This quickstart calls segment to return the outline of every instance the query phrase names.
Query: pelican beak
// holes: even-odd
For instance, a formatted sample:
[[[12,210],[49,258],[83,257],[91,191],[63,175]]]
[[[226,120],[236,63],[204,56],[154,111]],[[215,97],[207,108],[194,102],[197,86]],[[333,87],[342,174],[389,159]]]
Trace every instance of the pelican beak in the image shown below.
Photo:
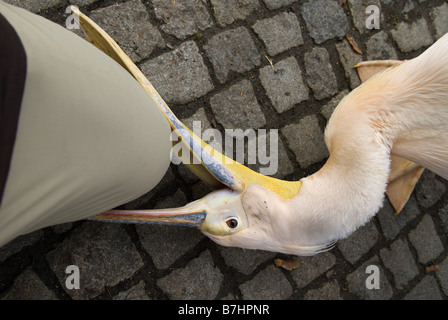
[[[208,213],[215,208],[226,205],[228,203],[233,201],[240,196],[239,192],[228,189],[224,189],[215,191],[200,199],[179,208],[164,209],[144,210],[111,210],[90,218],[89,220],[118,222],[160,224],[193,227],[200,229],[206,220]]]

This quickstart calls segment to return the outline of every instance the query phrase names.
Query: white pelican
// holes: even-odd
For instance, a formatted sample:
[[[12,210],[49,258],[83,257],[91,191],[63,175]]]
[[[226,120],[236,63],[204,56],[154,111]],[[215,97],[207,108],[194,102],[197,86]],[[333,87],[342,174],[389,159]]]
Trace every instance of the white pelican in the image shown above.
[[[225,164],[229,159],[209,147],[180,122],[166,105],[145,77],[107,34],[78,12],[83,26],[93,43],[116,59],[140,82],[155,100],[169,121],[172,127],[190,148],[191,154],[204,160],[201,165],[189,165],[204,181],[223,189],[213,192],[201,199],[176,209],[120,211],[115,209],[91,218],[95,220],[109,220],[136,223],[159,223],[188,225],[197,227],[206,235],[221,245],[264,250],[300,255],[312,255],[329,249],[339,239],[346,237],[370,220],[381,208],[388,183],[404,177],[400,185],[406,187],[397,204],[397,212],[403,206],[421,172],[419,164],[448,179],[448,33],[418,57],[404,62],[392,61],[367,62],[360,65],[364,71],[383,69],[344,98],[335,110],[325,130],[325,139],[330,155],[326,163],[318,172],[295,182],[284,181],[261,175],[236,162]],[[391,155],[395,164],[391,173]],[[371,76],[360,73],[364,80]]]

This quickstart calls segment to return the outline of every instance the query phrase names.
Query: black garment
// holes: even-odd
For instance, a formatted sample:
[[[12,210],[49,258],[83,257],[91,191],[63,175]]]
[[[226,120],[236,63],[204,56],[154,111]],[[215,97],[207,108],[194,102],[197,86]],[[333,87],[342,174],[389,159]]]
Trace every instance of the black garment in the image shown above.
[[[4,17],[0,13],[0,206],[5,187],[11,161],[17,129],[21,105],[25,86],[26,68],[26,56],[24,48],[16,32]]]

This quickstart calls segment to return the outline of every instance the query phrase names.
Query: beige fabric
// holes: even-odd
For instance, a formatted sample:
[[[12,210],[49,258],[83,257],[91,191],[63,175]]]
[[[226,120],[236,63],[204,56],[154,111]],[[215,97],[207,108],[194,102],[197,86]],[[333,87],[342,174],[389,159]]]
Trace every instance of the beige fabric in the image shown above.
[[[12,162],[0,211],[0,246],[19,235],[51,225],[82,219],[100,213],[136,198],[152,189],[163,176],[169,166],[170,134],[169,125],[155,103],[133,78],[119,65],[90,44],[62,27],[29,12],[0,2],[0,12],[14,27],[23,43],[27,56],[27,78]]]

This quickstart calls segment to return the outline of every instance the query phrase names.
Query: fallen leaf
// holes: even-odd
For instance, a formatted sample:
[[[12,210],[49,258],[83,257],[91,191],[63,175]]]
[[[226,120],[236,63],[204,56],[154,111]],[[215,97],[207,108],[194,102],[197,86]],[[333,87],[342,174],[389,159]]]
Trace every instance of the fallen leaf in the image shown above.
[[[425,272],[428,273],[430,273],[435,271],[439,271],[441,270],[441,266],[439,265],[430,265],[432,266],[428,266],[425,268]]]
[[[359,47],[357,45],[352,38],[352,37],[347,34],[346,33],[346,38],[349,42],[352,47],[357,53],[362,54],[363,54]]]
[[[274,259],[274,263],[276,267],[281,267],[289,271],[290,271],[296,268],[300,265],[300,261],[294,260],[288,260],[278,259]]]

